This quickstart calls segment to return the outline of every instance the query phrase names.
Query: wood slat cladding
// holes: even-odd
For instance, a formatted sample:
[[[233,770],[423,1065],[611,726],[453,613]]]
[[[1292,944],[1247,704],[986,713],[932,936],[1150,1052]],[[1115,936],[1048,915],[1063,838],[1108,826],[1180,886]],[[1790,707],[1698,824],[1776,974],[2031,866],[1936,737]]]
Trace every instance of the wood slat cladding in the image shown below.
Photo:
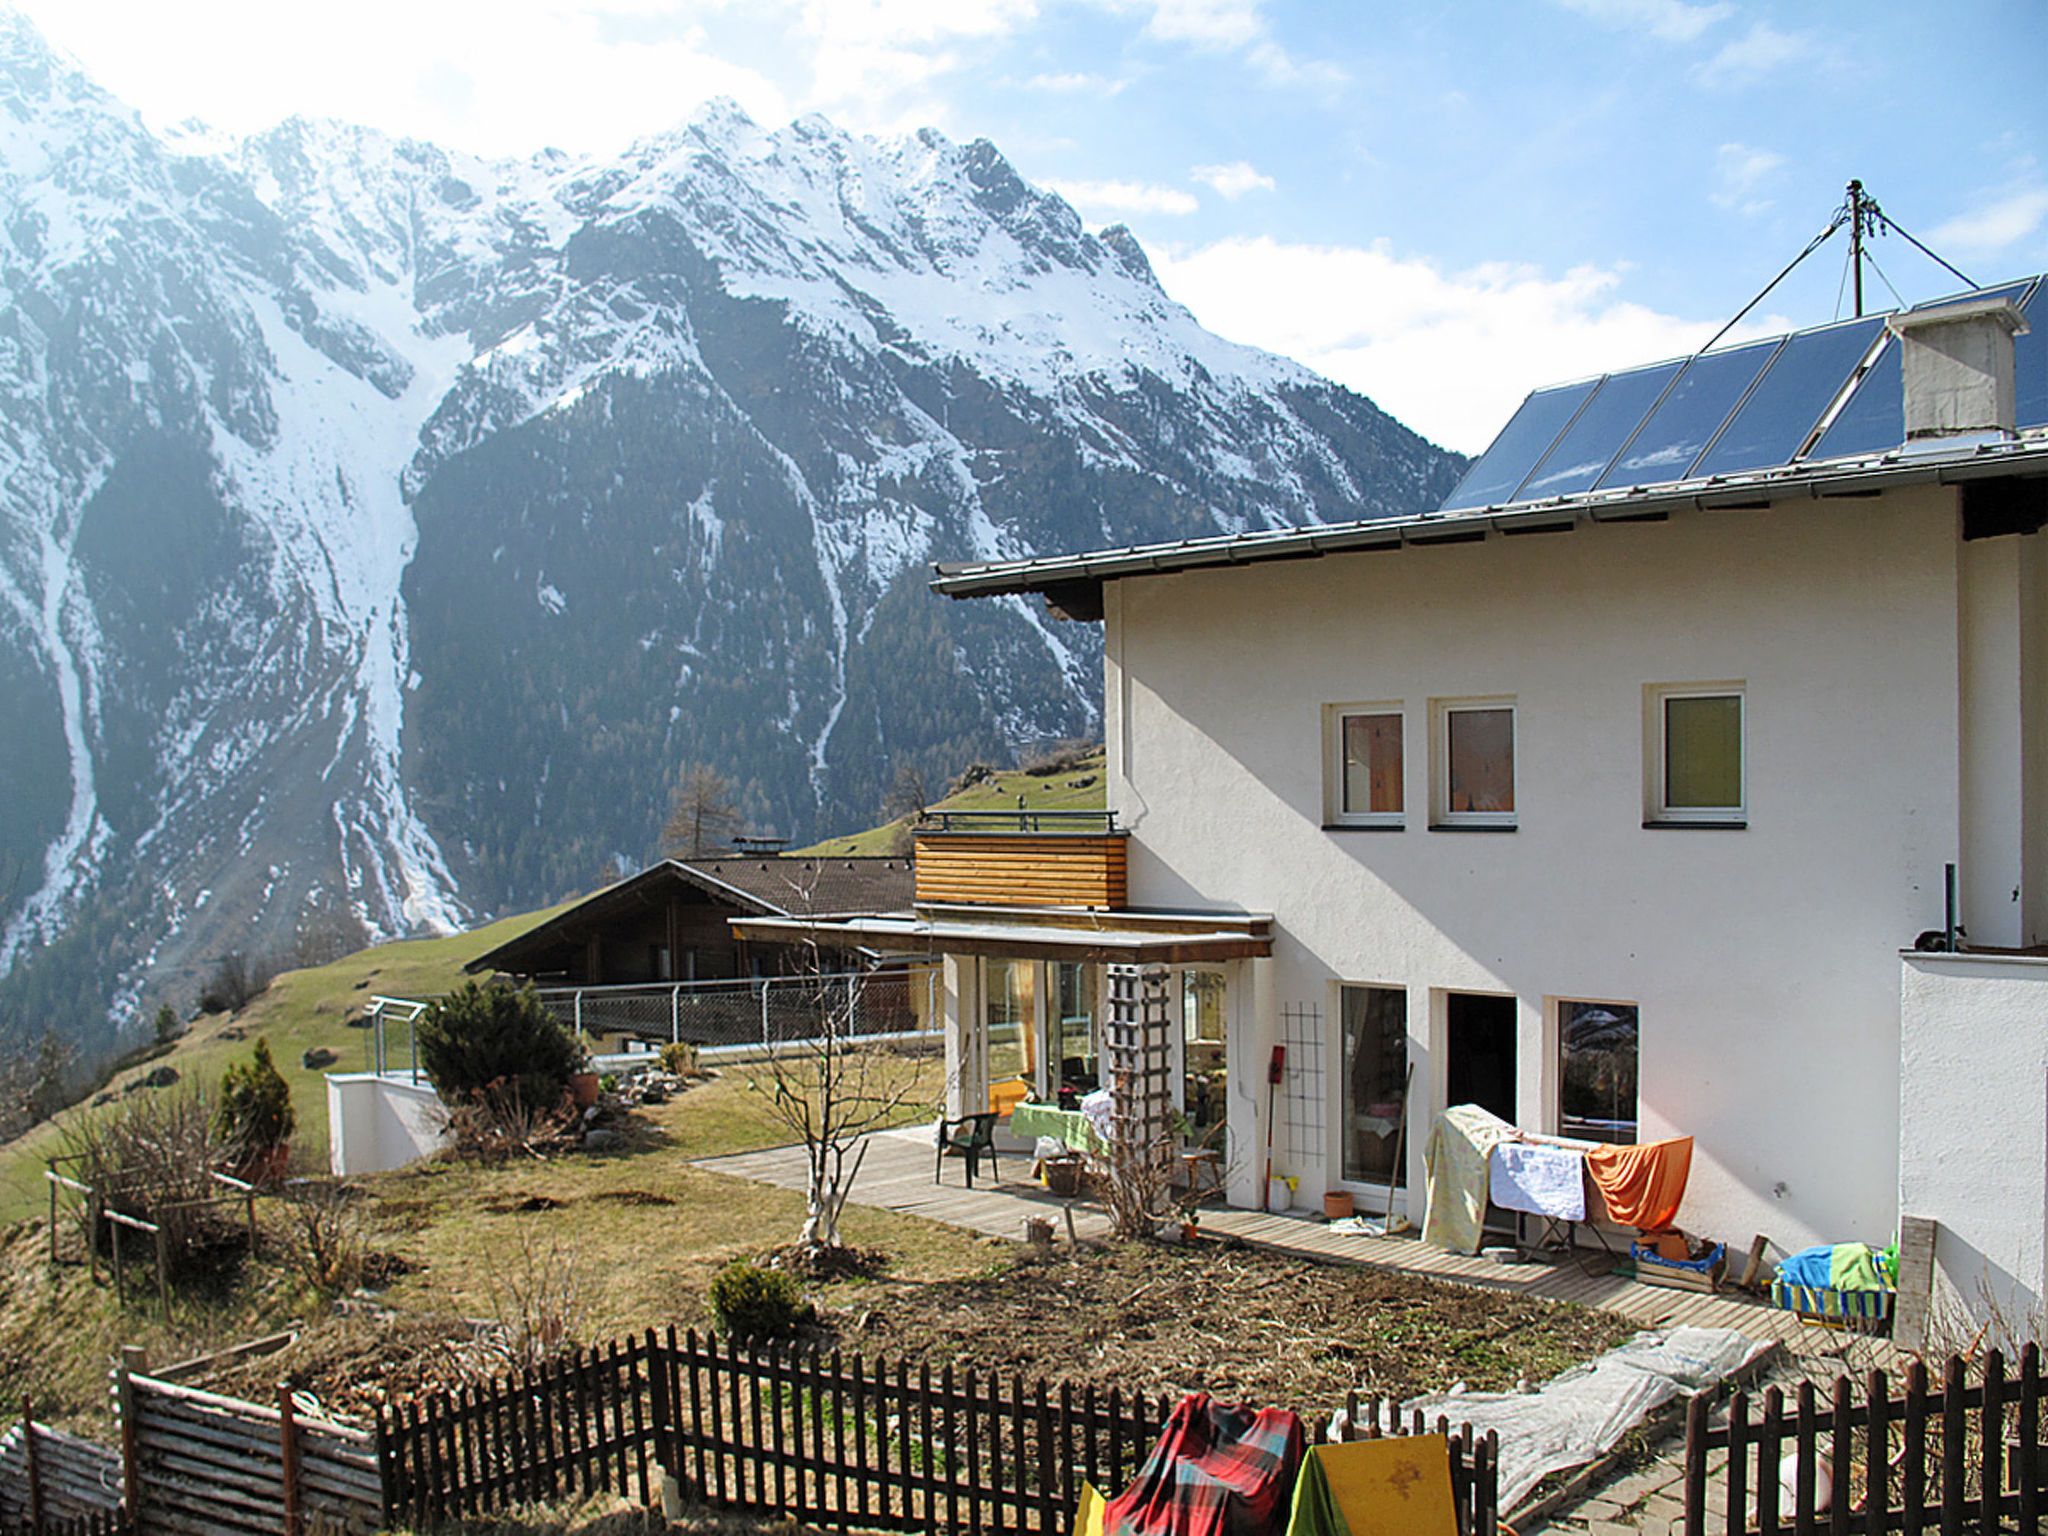
[[[922,834],[916,840],[916,900],[921,903],[1025,906],[1038,905],[1117,910],[1127,905],[1127,841],[1124,833],[1102,835],[1013,833],[996,835]]]

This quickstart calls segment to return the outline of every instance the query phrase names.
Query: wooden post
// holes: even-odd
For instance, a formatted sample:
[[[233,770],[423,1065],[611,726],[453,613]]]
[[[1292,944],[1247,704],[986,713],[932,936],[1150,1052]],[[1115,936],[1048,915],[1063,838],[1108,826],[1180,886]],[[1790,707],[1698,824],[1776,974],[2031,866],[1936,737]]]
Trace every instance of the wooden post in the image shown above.
[[[1979,1528],[1985,1531],[1996,1531],[2000,1526],[2001,1477],[2006,1451],[2004,1429],[2004,1373],[2002,1352],[1994,1348],[1985,1356],[1983,1366],[1980,1429],[1981,1466]]]
[[[396,1489],[390,1439],[387,1429],[387,1405],[380,1401],[373,1409],[372,1444],[379,1477],[380,1526],[387,1528],[395,1523],[397,1504]]]
[[[1750,1456],[1749,1441],[1749,1400],[1746,1392],[1738,1388],[1730,1403],[1726,1467],[1727,1495],[1723,1526],[1728,1531],[1743,1531],[1748,1529],[1749,1511],[1748,1469]],[[1688,1536],[1694,1536],[1693,1529],[1688,1523]]]
[[[1703,1391],[1694,1395],[1688,1405],[1684,1457],[1684,1482],[1685,1528],[1687,1536],[1702,1536],[1706,1528],[1707,1441],[1710,1424],[1711,1401],[1709,1393]]]
[[[117,1301],[117,1308],[125,1309],[125,1279],[121,1239],[121,1222],[109,1221],[108,1226],[112,1251],[112,1260]]]
[[[2017,1433],[2018,1437],[2017,1474],[2019,1501],[2019,1529],[2022,1536],[2037,1536],[2039,1525],[2039,1490],[2042,1474],[2039,1458],[2039,1402],[2041,1390],[2038,1343],[2029,1340],[2022,1353]]]
[[[279,1382],[278,1399],[284,1531],[286,1536],[303,1536],[300,1503],[299,1449],[295,1423],[295,1407],[289,1382]]]
[[[141,1346],[122,1346],[115,1378],[116,1407],[122,1454],[126,1511],[130,1530],[139,1534],[142,1528],[142,1484],[132,1375],[147,1373],[147,1353]]]
[[[33,1416],[32,1400],[25,1396],[22,1405],[22,1424],[30,1526],[36,1536],[43,1536],[44,1524],[40,1479]]]
[[[161,1225],[157,1225],[154,1234],[154,1245],[157,1283],[161,1318],[167,1325],[170,1318],[170,1290],[169,1286],[167,1238]]]
[[[1865,1506],[1871,1531],[1889,1530],[1890,1489],[1889,1470],[1890,1459],[1888,1382],[1884,1370],[1874,1368],[1869,1372],[1866,1399],[1867,1420],[1865,1448],[1866,1478]]]
[[[1967,1383],[1965,1365],[1960,1356],[1950,1355],[1944,1368],[1942,1411],[1941,1526],[1943,1536],[1961,1536],[1964,1518],[1966,1449],[1964,1445],[1967,1421],[1965,1395]]]
[[[1853,1487],[1852,1470],[1853,1453],[1852,1436],[1852,1382],[1847,1375],[1838,1374],[1834,1386],[1832,1407],[1831,1472],[1835,1482],[1829,1505],[1829,1529],[1833,1536],[1848,1536]]]
[[[1798,1536],[1809,1536],[1814,1529],[1815,1467],[1817,1448],[1815,1392],[1811,1380],[1802,1380],[1798,1387],[1795,1450],[1794,1499],[1794,1529]]]
[[[1904,1404],[1901,1509],[1901,1528],[1906,1536],[1919,1536],[1924,1524],[1927,1481],[1926,1474],[1927,1372],[1924,1364],[1916,1359],[1908,1363]]]

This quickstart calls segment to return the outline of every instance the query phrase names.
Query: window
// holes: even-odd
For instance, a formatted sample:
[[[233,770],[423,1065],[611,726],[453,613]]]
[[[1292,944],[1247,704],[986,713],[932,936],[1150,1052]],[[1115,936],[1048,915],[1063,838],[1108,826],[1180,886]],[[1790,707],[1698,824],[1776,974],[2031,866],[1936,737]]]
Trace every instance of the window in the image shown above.
[[[1515,782],[1515,706],[1510,698],[1437,703],[1434,826],[1512,828],[1516,825]]]
[[[1646,730],[1646,823],[1659,825],[1742,826],[1746,818],[1744,758],[1744,696],[1740,684],[1657,686],[1647,689]]]
[[[1325,711],[1326,792],[1325,821],[1329,826],[1402,827],[1404,806],[1403,719],[1399,704],[1331,705]]]
[[[1340,989],[1342,1042],[1344,1069],[1342,1155],[1344,1180],[1405,1186],[1405,1170],[1398,1161],[1405,1119],[1403,1109],[1409,1083],[1406,992],[1395,988],[1346,985]]]
[[[1037,1037],[1035,1017],[1036,966],[1028,961],[989,959],[985,964],[985,1018],[987,1029],[987,1071],[990,1082],[1019,1078],[1035,1082]]]
[[[1617,1144],[1633,1144],[1637,1139],[1638,1122],[1637,1101],[1639,1013],[1636,1004],[1566,1001],[1558,1003],[1560,1109],[1559,1126],[1562,1135]]]

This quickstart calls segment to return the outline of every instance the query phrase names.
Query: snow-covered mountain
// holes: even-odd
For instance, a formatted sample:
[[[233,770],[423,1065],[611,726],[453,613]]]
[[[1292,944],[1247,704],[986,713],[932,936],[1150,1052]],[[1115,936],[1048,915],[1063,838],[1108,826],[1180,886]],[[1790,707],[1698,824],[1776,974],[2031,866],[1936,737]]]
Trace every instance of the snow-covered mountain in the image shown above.
[[[1409,511],[1441,499],[1460,462],[1299,365],[1215,338],[1167,296],[1128,232],[1088,233],[1066,203],[1025,183],[988,142],[856,139],[813,116],[771,132],[726,104],[613,158],[484,161],[360,128],[296,120],[247,140],[151,132],[12,14],[0,12],[0,783],[0,1018],[78,1028],[166,995],[184,1003],[194,975],[227,949],[286,955],[309,926],[378,935],[453,924],[589,886],[607,860],[650,853],[678,764],[708,760],[741,784],[750,821],[803,839],[868,820],[900,763],[940,779],[971,757],[1098,727],[1099,635],[1022,604],[946,604],[925,591],[927,564]]]

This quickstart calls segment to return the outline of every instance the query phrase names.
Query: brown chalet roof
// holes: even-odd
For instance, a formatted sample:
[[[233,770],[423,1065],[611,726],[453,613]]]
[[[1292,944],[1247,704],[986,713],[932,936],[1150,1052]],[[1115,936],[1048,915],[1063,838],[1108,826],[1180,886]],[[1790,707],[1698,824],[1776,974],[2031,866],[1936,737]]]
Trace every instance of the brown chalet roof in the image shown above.
[[[798,917],[907,908],[913,899],[914,873],[910,860],[894,857],[798,857],[758,856],[662,861],[573,905],[542,924],[465,964],[465,972],[501,971],[527,975],[566,944],[580,943],[583,935],[638,912],[663,906],[680,891],[731,909],[737,916]]]

